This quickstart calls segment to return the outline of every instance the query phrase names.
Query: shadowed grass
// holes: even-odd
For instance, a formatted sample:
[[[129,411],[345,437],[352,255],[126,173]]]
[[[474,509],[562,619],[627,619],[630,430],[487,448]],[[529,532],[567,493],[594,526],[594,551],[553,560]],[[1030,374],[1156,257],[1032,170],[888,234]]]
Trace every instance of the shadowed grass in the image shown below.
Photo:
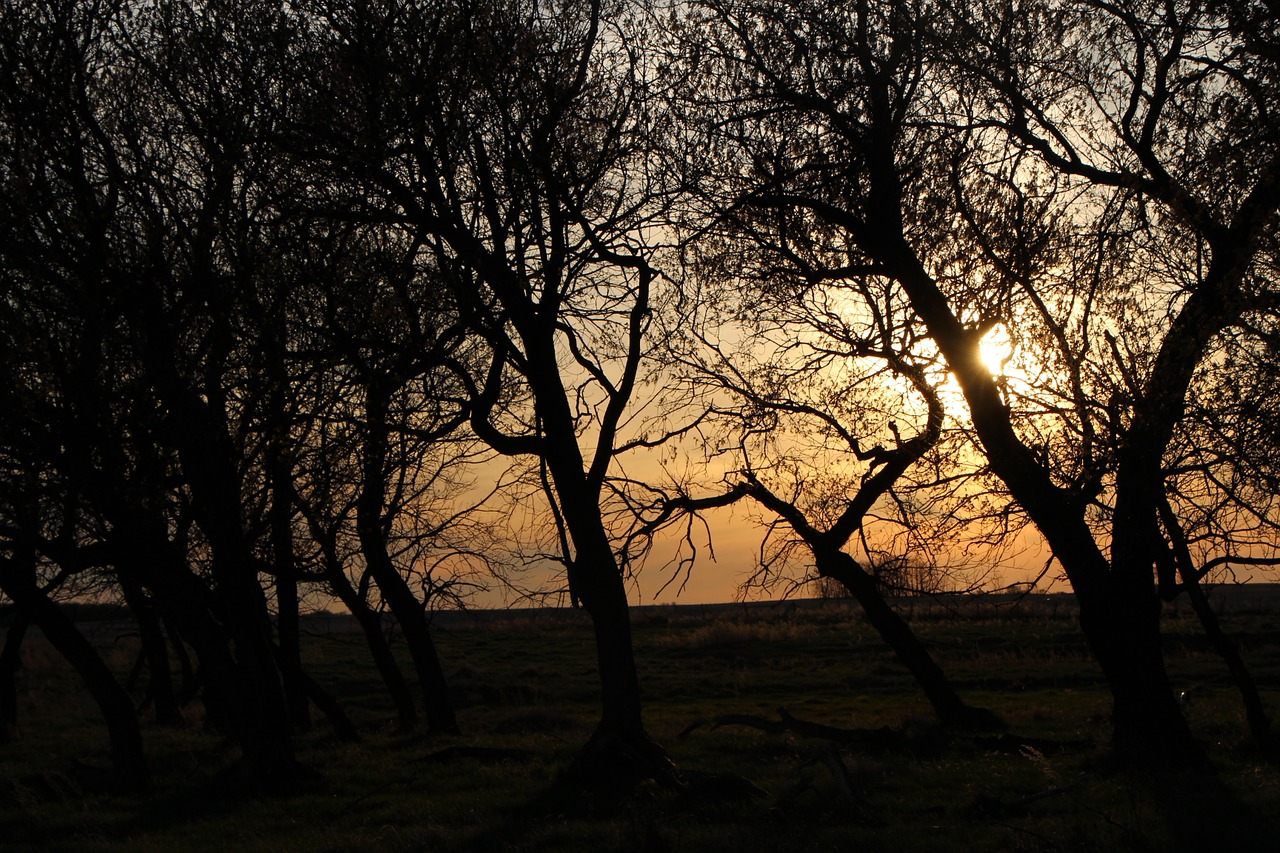
[[[230,747],[200,730],[198,705],[186,710],[193,723],[179,730],[143,727],[157,782],[151,796],[118,796],[83,785],[72,763],[106,765],[104,729],[73,676],[36,635],[30,640],[19,685],[21,737],[0,747],[0,845],[6,850],[162,851],[557,850],[1162,850],[1186,848],[1195,832],[1244,825],[1232,849],[1275,849],[1280,817],[1280,772],[1259,760],[1245,734],[1239,703],[1217,657],[1184,616],[1167,622],[1169,669],[1176,683],[1191,689],[1190,722],[1213,756],[1222,790],[1209,790],[1203,781],[1135,776],[1114,768],[1107,759],[1109,697],[1069,615],[1016,618],[917,618],[915,625],[967,700],[994,709],[1010,724],[1010,739],[940,733],[910,677],[853,610],[835,606],[816,610],[762,609],[687,615],[670,609],[636,616],[636,642],[650,730],[684,770],[741,775],[768,793],[755,797],[694,785],[684,792],[643,786],[620,804],[557,802],[555,782],[590,734],[598,708],[590,627],[577,615],[442,620],[437,635],[465,735],[452,737],[394,735],[394,714],[357,635],[340,631],[307,638],[306,653],[315,678],[339,696],[366,736],[362,744],[339,744],[323,726],[299,740],[299,758],[319,774],[314,787],[289,799],[251,799],[237,792],[224,772],[236,758]],[[777,720],[780,707],[801,720],[845,728],[900,731],[900,746],[868,749],[715,722],[729,713]],[[1273,614],[1244,614],[1229,618],[1272,709],[1280,706],[1280,634]],[[108,643],[108,658],[123,674],[133,662],[132,639]],[[1219,814],[1180,807],[1198,794],[1218,804]]]

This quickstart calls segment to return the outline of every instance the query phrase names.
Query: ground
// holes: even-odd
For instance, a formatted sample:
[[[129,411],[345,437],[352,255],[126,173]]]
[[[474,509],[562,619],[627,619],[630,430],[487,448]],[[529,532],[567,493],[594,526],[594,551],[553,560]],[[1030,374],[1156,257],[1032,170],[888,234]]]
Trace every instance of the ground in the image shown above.
[[[282,800],[245,797],[235,789],[232,749],[200,728],[198,703],[187,709],[189,724],[175,731],[144,724],[156,780],[154,793],[139,797],[97,790],[88,768],[106,764],[103,729],[75,680],[36,634],[26,652],[20,681],[20,736],[0,748],[0,847],[7,850],[147,851],[180,850],[620,850],[1191,850],[1203,836],[1236,836],[1231,849],[1280,850],[1280,769],[1259,757],[1245,731],[1238,695],[1186,607],[1166,618],[1169,669],[1189,698],[1185,713],[1213,760],[1214,774],[1190,778],[1135,773],[1118,767],[1108,755],[1108,696],[1064,598],[1013,605],[909,602],[910,618],[969,702],[992,708],[1009,724],[1005,734],[940,732],[909,677],[854,608],[844,603],[643,609],[636,614],[636,641],[649,728],[691,782],[682,790],[643,785],[625,798],[571,795],[557,782],[591,732],[597,709],[594,659],[586,616],[566,611],[440,618],[435,628],[464,732],[461,736],[396,735],[391,711],[359,638],[339,619],[315,619],[305,645],[312,674],[339,697],[366,735],[360,744],[338,744],[322,722],[299,742],[301,759],[317,773],[305,792]],[[1237,637],[1272,710],[1280,709],[1280,620],[1270,604],[1223,598],[1225,627]],[[96,635],[123,678],[133,663],[137,640],[103,627]],[[841,742],[776,729],[785,717],[864,733]]]

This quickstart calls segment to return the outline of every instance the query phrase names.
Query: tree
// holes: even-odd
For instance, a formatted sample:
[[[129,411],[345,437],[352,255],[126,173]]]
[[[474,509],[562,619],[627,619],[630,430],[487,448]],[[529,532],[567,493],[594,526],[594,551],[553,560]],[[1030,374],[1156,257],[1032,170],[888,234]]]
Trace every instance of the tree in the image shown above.
[[[327,576],[339,596],[368,625],[370,642],[378,644],[362,590],[370,579],[403,630],[423,694],[428,726],[435,731],[456,731],[457,723],[428,623],[432,596],[457,604],[461,596],[449,597],[462,579],[436,577],[424,566],[480,551],[487,539],[480,525],[467,522],[478,510],[464,499],[468,466],[483,464],[472,437],[458,434],[467,417],[463,390],[455,387],[446,363],[467,361],[468,340],[460,332],[448,295],[432,275],[419,268],[413,242],[402,246],[396,233],[379,228],[324,225],[329,234],[323,256],[316,260],[312,356],[328,388],[316,413],[316,439],[323,447],[308,447],[300,484],[313,532],[326,555]],[[348,561],[340,558],[339,538],[351,538],[361,559],[361,578],[353,586],[345,574]],[[411,726],[412,718],[401,705],[401,725]],[[383,666],[384,677],[396,681],[388,664]]]
[[[705,329],[690,319],[688,347],[677,358],[703,392],[708,414],[702,423],[710,456],[722,458],[729,489],[719,497],[692,497],[690,485],[680,484],[642,529],[647,538],[690,513],[751,498],[777,520],[767,526],[759,567],[746,584],[774,590],[795,562],[814,569],[818,580],[832,579],[861,604],[869,621],[915,677],[945,725],[991,725],[998,722],[990,712],[970,707],[958,696],[922,642],[886,599],[886,593],[921,592],[881,569],[913,558],[931,560],[956,539],[970,480],[944,445],[944,406],[938,385],[945,379],[903,293],[891,279],[873,276],[852,279],[843,247],[811,231],[801,241],[792,236],[788,212],[720,211],[717,224],[698,233],[688,251],[710,279],[704,289],[724,296],[705,295],[698,305]],[[944,582],[936,568],[925,583]],[[707,185],[714,190],[722,182],[712,176]],[[714,211],[695,221],[704,226]]]
[[[919,592],[880,572],[882,565],[931,555],[956,538],[946,529],[960,518],[964,477],[940,454],[944,415],[940,394],[927,377],[927,363],[911,361],[890,311],[877,311],[869,329],[860,329],[849,315],[826,314],[815,325],[828,334],[809,337],[801,329],[786,337],[783,372],[746,375],[741,355],[716,366],[712,380],[741,401],[730,408],[732,419],[741,419],[736,450],[742,457],[741,481],[730,493],[749,497],[783,522],[790,534],[774,556],[763,557],[755,582],[767,584],[788,558],[788,544],[801,543],[819,579],[834,579],[860,604],[867,619],[919,683],[943,726],[999,725],[994,714],[964,703],[911,627],[891,606],[885,593]],[[812,309],[813,292],[794,299]],[[883,360],[883,373],[864,363]],[[905,397],[913,391],[920,404],[914,407]],[[940,519],[931,516],[938,506],[947,506]],[[859,547],[864,557],[851,556],[850,547]],[[876,388],[877,382],[897,383],[897,387]]]
[[[1188,400],[1197,373],[1212,365],[1216,342],[1227,336],[1251,336],[1274,324],[1275,292],[1266,270],[1278,223],[1280,154],[1274,121],[1278,94],[1274,51],[1260,50],[1255,34],[1261,18],[1239,25],[1262,7],[1237,14],[1198,3],[1135,4],[1054,4],[1004,24],[997,39],[978,38],[978,56],[1005,58],[980,79],[991,102],[989,116],[1018,145],[1067,182],[1109,197],[1115,223],[1129,231],[1122,243],[1128,273],[1120,278],[1138,304],[1164,301],[1163,317],[1150,308],[1110,335],[1119,416],[1111,421],[1114,486],[1105,497],[1109,526],[1109,564],[1104,572],[1082,569],[1076,587],[1101,585],[1112,607],[1142,625],[1152,679],[1128,708],[1117,695],[1116,732],[1138,739],[1143,728],[1179,730],[1167,708],[1166,687],[1155,677],[1159,611],[1149,603],[1166,540],[1176,549],[1181,537],[1174,522],[1160,527],[1166,480],[1177,434],[1187,426]],[[1081,130],[1066,131],[1067,118],[1086,103],[1101,115]],[[1112,48],[1085,56],[1065,53],[1082,41]],[[1032,38],[1038,41],[1035,71],[1026,67]],[[1141,642],[1114,625],[1118,644]],[[1217,382],[1233,383],[1230,372],[1215,370]],[[1069,91],[1059,85],[1067,78],[1075,82]],[[1214,443],[1230,459],[1231,448]]]
[[[858,3],[838,10],[824,4],[740,9],[712,3],[700,7],[732,48],[721,53],[736,70],[717,90],[733,115],[724,130],[749,176],[738,194],[739,205],[798,211],[795,218],[844,235],[859,266],[899,281],[956,378],[988,464],[1048,541],[1080,601],[1082,628],[1113,692],[1116,745],[1149,758],[1195,754],[1161,659],[1154,566],[1161,549],[1157,509],[1165,450],[1181,416],[1188,383],[1213,337],[1259,306],[1266,284],[1249,272],[1260,236],[1275,225],[1274,136],[1251,135],[1228,166],[1209,168],[1210,154],[1226,148],[1232,126],[1273,113],[1247,81],[1255,77],[1222,21],[1182,6],[1139,22],[1137,5],[1042,4],[1016,10],[987,5],[949,16],[942,6]],[[979,339],[1001,322],[1025,339],[1045,342],[1036,376],[998,376],[981,358]],[[1209,122],[1211,91],[1233,91],[1231,117]],[[1099,398],[1095,381],[1131,392]],[[1106,329],[1118,343],[1099,348],[1096,329]],[[1163,293],[1171,312],[1162,317],[1152,305]],[[1208,186],[1230,188],[1211,200],[1203,194]],[[1113,50],[1089,48],[1099,38]]]
[[[594,777],[597,756],[610,763],[622,756],[640,773],[671,778],[669,766],[644,730],[624,582],[602,507],[610,467],[628,444],[622,436],[659,309],[653,240],[669,187],[648,165],[660,119],[648,95],[653,69],[641,61],[642,38],[625,16],[590,3],[552,9],[502,2],[456,8],[447,4],[314,6],[316,51],[299,86],[309,100],[327,105],[324,115],[302,122],[299,147],[326,175],[350,188],[345,216],[395,227],[412,238],[450,293],[469,338],[483,349],[481,364],[453,362],[457,380],[466,388],[470,427],[481,440],[503,456],[536,457],[545,468],[554,513],[565,525],[569,590],[590,614],[596,635],[603,715],[578,768]]]
[[[269,170],[248,144],[255,95],[246,85],[263,77],[246,71],[265,60],[244,43],[221,55],[209,39],[211,22],[163,4],[133,16],[118,7],[49,2],[18,11],[7,8],[6,134],[5,176],[20,203],[6,209],[5,266],[26,369],[29,410],[49,434],[37,458],[56,472],[89,519],[81,535],[98,537],[128,592],[145,588],[198,651],[211,719],[229,726],[242,747],[249,777],[257,784],[290,789],[299,777],[258,568],[255,533],[245,516],[252,467],[247,439],[256,396],[241,380],[251,373],[252,355],[235,335],[246,290],[264,282],[261,188]]]

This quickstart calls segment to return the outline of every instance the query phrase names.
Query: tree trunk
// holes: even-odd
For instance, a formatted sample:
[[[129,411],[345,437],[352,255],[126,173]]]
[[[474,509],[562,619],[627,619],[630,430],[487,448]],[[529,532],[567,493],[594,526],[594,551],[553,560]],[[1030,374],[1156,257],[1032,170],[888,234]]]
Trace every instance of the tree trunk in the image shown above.
[[[192,514],[208,542],[214,593],[209,599],[221,631],[235,650],[230,665],[210,635],[200,657],[208,695],[215,678],[226,687],[227,711],[243,753],[243,767],[248,785],[271,791],[286,792],[295,789],[303,771],[295,758],[292,724],[281,678],[273,653],[270,616],[259,580],[259,567],[245,526],[241,468],[242,453],[229,420],[229,404],[220,371],[235,345],[226,317],[216,311],[208,339],[204,373],[197,382],[183,375],[173,354],[186,351],[177,339],[158,292],[138,306],[145,313],[140,322],[146,331],[144,359],[147,372],[165,411],[165,428],[190,489]],[[209,294],[218,294],[217,283],[198,277],[193,284]],[[168,540],[165,531],[153,535],[159,545]],[[176,606],[183,603],[180,597],[168,599]],[[159,582],[162,571],[152,575]]]
[[[238,739],[242,747],[245,776],[249,784],[273,792],[287,792],[296,788],[302,770],[294,754],[293,727],[272,645],[270,616],[259,580],[257,566],[243,526],[239,481],[229,438],[189,410],[180,421],[187,431],[180,443],[180,461],[192,487],[193,505],[197,521],[207,538],[212,556],[211,571],[215,584],[214,609],[234,648],[234,667],[225,673],[231,683],[231,710]],[[209,663],[202,657],[202,668]]]
[[[679,774],[665,751],[649,734],[643,725],[641,695],[634,655],[628,605],[624,581],[602,527],[592,542],[579,532],[578,551],[570,567],[569,577],[571,588],[590,616],[594,632],[602,704],[600,721],[588,742],[579,753],[570,769],[570,777],[591,790],[603,793],[623,793],[645,780],[654,780],[667,787],[680,785]]]
[[[428,729],[434,732],[457,733],[458,727],[446,680],[430,630],[423,603],[414,594],[389,556],[384,529],[384,493],[388,450],[387,393],[372,381],[366,388],[366,415],[369,425],[363,450],[361,491],[357,498],[357,532],[367,569],[404,633],[422,692]]]
[[[1264,752],[1275,758],[1280,756],[1280,744],[1271,729],[1271,722],[1254,680],[1233,642],[1227,637],[1200,584],[1199,577],[1181,524],[1167,498],[1162,498],[1159,503],[1160,517],[1170,545],[1171,568],[1177,573],[1207,636],[1226,664],[1241,695],[1250,732]],[[1168,588],[1170,601],[1176,595],[1179,588],[1175,580],[1171,576],[1162,584]]]
[[[638,675],[635,664],[629,612],[624,585],[610,552],[605,563],[603,554],[589,555],[578,552],[573,572],[576,595],[591,617],[597,650],[598,674],[601,682],[602,708],[598,730],[628,737],[643,733],[642,706]],[[584,565],[584,561],[592,561],[591,566]]]
[[[285,697],[293,727],[300,732],[309,731],[312,726],[307,687],[302,678],[299,598],[294,555],[291,468],[280,449],[274,446],[271,450],[271,505],[268,511],[277,609],[276,626]]]
[[[306,692],[308,700],[315,703],[316,707],[324,714],[331,724],[338,739],[344,742],[356,742],[360,740],[358,731],[337,700],[303,670],[289,671],[293,664],[281,659],[280,664],[282,672],[287,677],[292,677]],[[280,654],[277,646],[276,653]]]
[[[162,622],[179,664],[181,679],[177,694],[178,707],[184,707],[198,695],[200,688],[200,678],[193,665],[184,640],[172,619],[164,618]]]
[[[383,632],[381,615],[370,608],[341,571],[335,568],[328,573],[331,588],[349,610],[362,629],[372,657],[397,710],[398,729],[403,735],[412,732],[417,726],[417,714],[410,690]]]
[[[164,726],[182,725],[183,718],[174,690],[167,644],[154,603],[134,580],[117,572],[127,605],[137,621],[139,626],[142,657],[145,659],[149,675],[147,695],[154,705],[158,724]]]
[[[842,551],[815,551],[819,574],[839,581],[860,604],[868,620],[916,679],[943,725],[960,727],[999,728],[1002,724],[997,716],[987,709],[968,706],[957,694],[942,670],[908,624],[885,600],[873,577],[865,572],[852,557]]]
[[[1197,579],[1192,575],[1183,575],[1183,582],[1193,607],[1214,647],[1225,662],[1240,693],[1250,731],[1258,745],[1265,751],[1273,756],[1280,756],[1280,744],[1271,728],[1271,722],[1254,680],[1235,645],[1222,629],[1218,619]]]
[[[424,708],[428,730],[433,732],[456,733],[458,728],[444,673],[431,633],[423,605],[412,592],[388,556],[380,533],[369,536],[362,530],[360,539],[368,568],[383,597],[403,631],[423,696]]]
[[[150,774],[142,743],[138,720],[132,701],[101,658],[61,609],[41,593],[31,590],[26,605],[34,609],[33,619],[50,642],[71,664],[82,678],[99,707],[108,727],[112,765],[125,787],[143,790],[149,786]]]
[[[1116,582],[1097,587],[1089,585],[1075,588],[1080,608],[1080,624],[1094,656],[1098,660],[1113,697],[1113,744],[1118,753],[1139,763],[1175,765],[1199,763],[1203,757],[1191,734],[1177,701],[1165,666],[1159,620],[1161,605],[1150,582],[1144,591],[1138,584]]]
[[[10,560],[8,565],[0,569],[0,578],[4,591],[41,631],[52,645],[78,673],[100,709],[108,730],[112,766],[117,778],[115,782],[126,789],[146,790],[150,783],[150,773],[143,747],[138,719],[131,699],[93,647],[60,607],[35,585],[34,566],[17,566]]]
[[[249,784],[271,791],[290,791],[297,782],[300,769],[294,756],[291,727],[271,643],[265,599],[254,575],[246,571],[238,578],[214,557],[214,573],[218,580],[216,595],[170,550],[168,539],[153,530],[151,538],[132,540],[139,553],[170,554],[166,562],[140,564],[140,577],[155,595],[167,620],[178,626],[181,637],[189,641],[199,661],[199,677],[204,692],[206,724],[233,737],[240,746]],[[151,549],[142,545],[149,540]]]
[[[643,726],[641,693],[634,654],[626,587],[600,510],[600,487],[607,456],[597,456],[598,465],[588,472],[578,441],[576,426],[567,391],[560,383],[554,337],[535,324],[526,338],[530,363],[536,367],[529,373],[543,432],[540,444],[554,493],[547,496],[557,503],[574,554],[566,554],[570,592],[590,614],[595,638],[602,705],[600,723],[571,768],[571,776],[590,789],[602,792],[628,790],[641,780],[650,779],[669,787],[680,784],[678,772],[664,750],[650,736]],[[610,452],[598,445],[597,455]]]
[[[0,653],[0,743],[8,742],[17,736],[17,696],[16,675],[21,666],[21,646],[30,621],[26,613],[18,609],[6,634],[4,649]]]
[[[326,717],[333,728],[335,734],[340,741],[350,743],[358,742],[360,738],[359,732],[338,701],[317,682],[304,671],[296,675],[310,699]]]
[[[236,567],[217,574],[239,576],[238,590],[226,589],[221,614],[229,625],[234,646],[236,667],[239,673],[237,710],[244,715],[238,727],[247,776],[251,783],[273,792],[293,791],[300,778],[301,769],[294,754],[293,730],[279,669],[275,661],[268,630],[268,615],[261,589],[245,568]]]
[[[312,724],[310,713],[309,691],[300,677],[303,673],[301,657],[299,599],[296,579],[287,575],[277,575],[275,582],[277,609],[277,628],[286,700],[293,725],[298,732],[310,731]]]

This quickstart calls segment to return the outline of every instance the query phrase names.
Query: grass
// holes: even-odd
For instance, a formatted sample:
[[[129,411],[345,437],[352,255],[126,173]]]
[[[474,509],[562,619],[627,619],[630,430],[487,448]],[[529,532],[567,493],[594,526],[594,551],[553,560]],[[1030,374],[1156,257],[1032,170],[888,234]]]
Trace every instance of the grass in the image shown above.
[[[20,738],[0,746],[0,850],[108,851],[607,850],[1144,850],[1195,849],[1209,832],[1239,838],[1218,848],[1280,850],[1280,769],[1261,760],[1246,736],[1237,695],[1193,620],[1175,616],[1166,623],[1170,675],[1179,686],[1194,688],[1189,720],[1213,757],[1216,779],[1137,775],[1116,768],[1107,756],[1109,698],[1072,619],[1065,615],[1022,617],[918,615],[914,623],[965,697],[1000,712],[1013,734],[1037,746],[1021,749],[990,739],[940,736],[914,683],[855,611],[837,607],[798,611],[782,608],[706,613],[662,609],[636,616],[636,644],[650,730],[685,770],[739,774],[769,793],[753,800],[688,796],[649,786],[609,809],[586,809],[549,799],[548,792],[590,732],[598,709],[590,628],[580,614],[443,622],[436,633],[466,733],[457,737],[401,736],[357,635],[338,632],[307,638],[312,674],[340,697],[366,736],[360,744],[338,744],[321,722],[298,742],[299,756],[318,776],[305,792],[289,798],[253,799],[239,794],[230,774],[235,752],[195,724],[173,731],[144,724],[157,784],[148,797],[88,792],[76,785],[70,763],[106,764],[103,728],[72,675],[36,636],[28,640],[20,685]],[[893,727],[907,734],[906,750],[836,749],[830,742],[713,723],[724,713],[777,717],[779,707],[804,720],[851,728]],[[1280,708],[1280,625],[1272,612],[1226,615],[1271,708]],[[133,663],[132,639],[106,642],[107,659],[123,673]],[[491,749],[482,755],[447,749],[465,746]],[[841,765],[852,785],[842,788]]]

